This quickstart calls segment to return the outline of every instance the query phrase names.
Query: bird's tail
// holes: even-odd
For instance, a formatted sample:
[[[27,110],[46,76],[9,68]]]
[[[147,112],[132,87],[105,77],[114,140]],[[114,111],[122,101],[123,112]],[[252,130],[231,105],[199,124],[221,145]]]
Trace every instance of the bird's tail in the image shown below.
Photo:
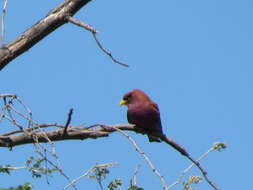
[[[163,141],[170,145],[171,146],[183,155],[186,156],[188,156],[189,155],[187,151],[181,146],[171,139],[167,137],[165,136],[167,135],[162,134],[159,138]]]
[[[161,142],[160,138],[156,136],[148,135],[149,142]]]

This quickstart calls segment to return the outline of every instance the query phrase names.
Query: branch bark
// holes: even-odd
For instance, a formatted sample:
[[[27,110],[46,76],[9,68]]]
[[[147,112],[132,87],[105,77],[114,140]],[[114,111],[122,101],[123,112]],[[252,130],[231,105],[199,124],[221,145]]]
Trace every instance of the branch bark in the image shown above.
[[[93,129],[82,128],[73,126],[69,126],[67,130],[67,133],[64,132],[65,127],[63,124],[62,126],[58,125],[56,126],[61,128],[49,131],[30,132],[28,127],[27,132],[29,132],[29,135],[28,133],[24,133],[16,135],[5,135],[7,134],[0,135],[0,147],[12,147],[20,145],[35,143],[40,142],[44,143],[48,142],[48,138],[51,141],[76,140],[82,140],[90,138],[94,139],[102,137],[106,137],[117,130],[114,129],[110,126],[103,126],[103,128]],[[136,130],[133,125],[127,124],[123,125],[116,125],[112,126],[115,127],[121,130],[136,131]],[[35,129],[38,128],[36,127],[38,126],[31,127]],[[19,130],[15,132],[21,132],[23,131]],[[45,126],[53,126],[51,125],[46,125],[45,123]]]
[[[0,70],[1,70],[11,61],[17,57],[21,54],[28,50],[37,43],[49,34],[55,30],[59,27],[68,22],[68,17],[73,15],[89,2],[92,0],[66,0],[50,11],[44,18],[39,21],[26,31],[14,40],[0,49]]]

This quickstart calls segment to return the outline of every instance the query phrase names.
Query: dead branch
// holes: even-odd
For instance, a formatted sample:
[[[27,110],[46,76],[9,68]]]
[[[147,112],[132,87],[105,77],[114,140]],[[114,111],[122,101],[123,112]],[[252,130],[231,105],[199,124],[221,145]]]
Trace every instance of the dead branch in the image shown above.
[[[64,128],[62,129],[58,129],[47,131],[40,132],[42,131],[34,132],[36,131],[34,131],[30,133],[31,135],[24,133],[16,135],[5,135],[7,134],[0,135],[0,147],[12,147],[20,145],[36,143],[38,142],[41,143],[47,143],[49,138],[50,141],[77,140],[82,140],[91,138],[94,139],[102,137],[106,137],[110,135],[112,133],[116,131],[116,130],[112,128],[112,126],[108,126],[108,128],[89,129],[81,128],[79,130],[79,126],[69,126],[67,132],[67,134],[63,135],[62,136],[65,125],[57,125],[57,127]],[[136,131],[133,125],[126,124],[124,125],[115,125],[113,126],[122,130]],[[39,126],[30,127],[34,129],[39,128]],[[44,124],[44,126],[52,126],[50,123],[50,125]],[[33,136],[36,136],[36,141],[34,140]],[[9,132],[9,134],[13,134],[13,132]],[[20,133],[23,130],[19,130]]]
[[[121,62],[115,58],[112,54],[112,53],[105,49],[101,42],[99,40],[97,36],[97,30],[91,26],[83,22],[77,20],[71,17],[68,17],[68,21],[71,23],[83,28],[88,31],[92,33],[94,39],[100,50],[108,56],[110,57],[113,62],[125,67],[129,67],[130,66],[126,64]]]
[[[68,22],[67,17],[72,16],[79,10],[89,2],[92,0],[66,0],[49,12],[46,17],[45,17],[39,21],[13,41],[1,48],[0,49],[0,70],[1,70],[11,61],[32,47],[41,40],[59,27]]]

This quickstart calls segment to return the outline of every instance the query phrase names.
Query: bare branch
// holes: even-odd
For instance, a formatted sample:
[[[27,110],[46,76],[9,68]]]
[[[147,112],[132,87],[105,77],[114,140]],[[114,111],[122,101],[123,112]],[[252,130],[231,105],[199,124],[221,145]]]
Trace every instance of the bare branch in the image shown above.
[[[23,53],[29,49],[49,34],[64,24],[69,20],[66,19],[70,16],[73,16],[75,13],[89,2],[92,0],[65,0],[62,3],[48,13],[46,17],[45,17],[39,21],[26,31],[19,36],[18,38],[1,48],[0,49],[0,70],[2,70],[7,64],[18,56]]]
[[[96,33],[92,33],[93,36],[98,46],[104,53],[110,57],[113,61],[114,62],[121,65],[125,67],[129,67],[130,66],[119,61],[115,58],[114,57],[111,53],[112,52],[110,52],[104,48],[100,41],[98,40],[97,35]]]
[[[64,129],[65,125],[57,125],[57,127],[64,128],[62,129],[57,129],[49,131],[40,132],[40,131],[37,132],[33,131],[31,136],[24,133],[17,135],[7,136],[6,134],[0,135],[0,147],[12,147],[20,145],[35,143],[47,143],[49,138],[51,142],[52,141],[74,140],[82,140],[90,138],[95,139],[101,137],[106,137],[113,132],[117,131],[116,130],[111,128],[112,127],[112,126],[107,126],[112,129],[107,129],[99,128],[94,130],[90,130],[79,128],[79,126],[69,126],[67,132],[67,134],[63,136],[62,134],[62,130]],[[113,128],[114,127],[118,128],[122,130],[126,130],[135,131],[135,129],[132,125],[127,124],[123,125],[113,125]],[[44,124],[45,128],[47,126],[54,126],[51,124]],[[33,126],[32,129],[40,128],[39,127],[39,126]],[[37,142],[34,140],[33,136],[37,136],[36,137]],[[9,132],[9,134],[10,134],[14,132]],[[30,131],[29,129],[25,129]]]
[[[64,128],[66,126],[60,125],[59,125],[56,123],[50,123],[46,124],[41,124],[25,129],[29,132],[37,129],[40,129],[50,127]],[[6,133],[1,134],[1,136],[8,136],[13,135],[18,133],[22,133],[24,131],[22,130],[13,130],[15,131],[11,131]]]
[[[87,30],[93,33],[97,33],[97,30],[93,27],[92,26],[87,24],[83,22],[81,22],[69,16],[68,19],[69,23],[70,21],[71,23],[83,28],[86,30]]]
[[[71,186],[76,183],[81,179],[85,177],[91,172],[92,172],[92,171],[94,167],[95,166],[92,167],[86,171],[83,175],[80,176],[75,179],[74,179],[67,185],[62,189],[65,190],[69,188]]]
[[[129,67],[130,66],[119,61],[115,58],[114,57],[108,50],[106,50],[98,39],[97,36],[97,30],[91,26],[83,22],[77,20],[71,17],[68,17],[68,21],[71,22],[71,23],[83,28],[91,32],[97,44],[100,49],[103,52],[112,59],[113,62],[125,67]]]

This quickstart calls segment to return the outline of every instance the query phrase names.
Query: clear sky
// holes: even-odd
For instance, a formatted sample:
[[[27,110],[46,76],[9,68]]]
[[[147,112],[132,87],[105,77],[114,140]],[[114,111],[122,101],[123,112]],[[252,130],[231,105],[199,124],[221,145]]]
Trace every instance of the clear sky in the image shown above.
[[[126,1],[111,0],[103,1],[96,0],[80,10],[75,18],[90,24],[99,31],[99,40],[121,61],[130,65],[130,68],[124,68],[114,63],[98,49],[90,33],[71,24],[66,24],[40,42],[31,49],[13,61],[0,73],[1,93],[15,93],[32,109],[35,119],[40,123],[53,122],[65,123],[69,108],[74,107],[73,124],[84,123],[88,125],[96,123],[113,124],[126,123],[126,108],[117,106],[124,93],[135,88],[142,89],[159,105],[164,132],[181,144],[196,158],[209,149],[213,142],[221,141],[227,144],[228,148],[221,152],[212,152],[202,163],[212,180],[222,189],[249,189],[252,184],[252,127],[253,95],[252,84],[253,78],[252,71],[253,29],[252,25],[253,11],[253,2],[249,0],[214,0],[208,1],[198,0]],[[97,163],[118,162],[117,166],[112,168],[108,179],[121,178],[127,186],[137,164],[141,165],[137,179],[138,185],[146,190],[161,189],[160,181],[148,168],[146,164],[128,141],[121,134],[114,134],[108,138],[102,138],[95,140],[56,142],[56,149],[62,167],[73,180]],[[9,1],[6,19],[6,43],[12,40],[44,16],[61,1],[42,0],[38,1],[30,0],[28,1]],[[174,182],[182,170],[191,163],[165,144],[149,143],[146,137],[128,132],[150,158],[169,184]],[[49,177],[49,186],[44,179],[32,179],[27,171],[17,171],[10,175],[0,175],[1,188],[22,184],[30,180],[36,189],[62,189],[68,182],[61,176]],[[32,145],[16,147],[11,152],[4,148],[0,148],[1,164],[22,165],[27,157],[34,154]],[[81,189],[100,189],[93,180],[85,179],[76,184]],[[211,189],[204,180],[196,189]],[[10,125],[1,126],[1,131],[9,131]],[[194,169],[188,174],[200,175],[199,171]],[[182,189],[180,184],[173,189]]]

